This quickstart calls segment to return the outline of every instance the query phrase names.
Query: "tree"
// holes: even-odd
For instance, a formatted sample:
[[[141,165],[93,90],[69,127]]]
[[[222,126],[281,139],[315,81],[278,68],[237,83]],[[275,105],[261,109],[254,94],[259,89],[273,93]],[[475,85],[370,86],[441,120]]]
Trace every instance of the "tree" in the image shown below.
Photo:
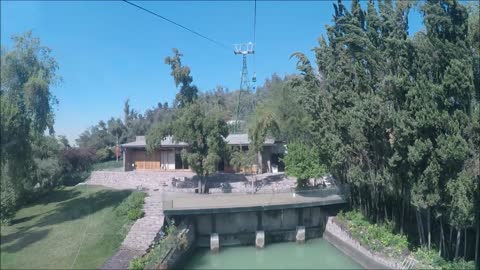
[[[193,102],[198,96],[198,91],[197,87],[191,84],[193,79],[190,75],[190,68],[187,66],[182,66],[181,59],[182,55],[178,49],[174,48],[173,50],[174,56],[165,58],[165,63],[171,66],[171,74],[174,79],[174,81],[177,88],[180,84],[180,90],[176,97],[176,102],[178,105],[178,107],[183,107],[187,104]]]
[[[210,110],[206,104],[202,103],[197,100],[197,88],[190,84],[193,80],[190,74],[190,69],[181,65],[181,55],[179,51],[174,49],[174,57],[167,57],[165,62],[171,66],[172,70],[172,75],[177,86],[181,83],[181,88],[176,98],[179,105],[173,121],[168,123],[159,123],[147,134],[147,147],[149,151],[152,151],[161,145],[161,141],[167,136],[172,136],[175,141],[179,141],[187,143],[190,146],[182,151],[182,158],[197,175],[199,178],[199,193],[206,193],[206,185],[208,176],[217,171],[218,165],[226,149],[226,144],[225,139],[228,135],[228,128],[226,123],[221,114]]]
[[[294,142],[287,145],[287,152],[284,159],[286,173],[293,176],[297,177],[297,185],[302,187],[307,185],[307,181],[311,178],[317,178],[322,176],[326,174],[326,169],[324,165],[320,163],[320,158],[319,154],[316,149],[304,143],[300,142]]]
[[[35,163],[32,159],[32,146],[44,133],[48,128],[50,135],[54,133],[53,127],[54,117],[53,108],[57,101],[51,92],[50,87],[60,80],[56,74],[58,67],[54,58],[50,55],[51,51],[48,47],[41,45],[40,39],[33,36],[30,31],[12,38],[15,46],[9,50],[2,47],[1,54],[1,78],[0,101],[1,116],[0,121],[2,183],[1,187],[2,205],[0,216],[2,220],[9,218],[17,205],[25,201],[29,193],[33,192],[35,183],[38,179],[34,174],[36,170]]]
[[[413,5],[412,1],[369,1],[364,12],[358,1],[351,1],[350,10],[340,1],[334,4],[333,24],[327,27],[326,36],[319,39],[319,44],[315,49],[317,71],[303,53],[296,53],[292,55],[298,59],[297,66],[300,75],[290,81],[291,91],[297,93],[301,105],[308,116],[306,143],[313,145],[319,153],[319,159],[338,180],[351,184],[351,203],[368,217],[381,223],[382,219],[390,219],[396,223],[403,234],[404,222],[416,220],[419,243],[431,248],[435,239],[441,254],[447,257],[453,240],[445,241],[443,224],[450,224],[450,236],[455,229],[459,240],[462,234],[466,236],[474,224],[478,209],[478,192],[468,192],[477,188],[478,179],[478,162],[477,122],[479,93],[478,20],[478,6],[472,6],[468,9],[458,1],[434,0],[419,3],[426,30],[415,34],[412,39],[408,34],[408,12]],[[276,126],[282,126],[283,119],[270,117],[275,114],[261,114],[275,120]],[[465,238],[463,257],[469,257]],[[438,238],[432,237],[432,230],[440,233]],[[454,244],[459,255],[460,241]]]

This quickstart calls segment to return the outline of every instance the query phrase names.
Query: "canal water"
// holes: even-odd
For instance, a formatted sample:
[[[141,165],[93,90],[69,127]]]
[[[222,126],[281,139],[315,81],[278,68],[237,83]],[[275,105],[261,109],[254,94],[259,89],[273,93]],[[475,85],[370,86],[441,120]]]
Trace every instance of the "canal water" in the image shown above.
[[[191,258],[183,267],[187,269],[362,269],[361,266],[338,250],[322,238],[309,240],[304,244],[297,244],[293,242],[275,243],[266,245],[264,249],[257,249],[253,246],[227,247],[221,247],[219,254],[212,254],[208,248],[197,249]]]

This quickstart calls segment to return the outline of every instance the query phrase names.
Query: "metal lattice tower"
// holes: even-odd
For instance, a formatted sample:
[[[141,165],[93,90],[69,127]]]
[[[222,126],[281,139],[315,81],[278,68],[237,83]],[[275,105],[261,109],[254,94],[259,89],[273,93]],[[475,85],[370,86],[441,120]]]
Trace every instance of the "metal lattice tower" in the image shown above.
[[[236,112],[234,128],[234,132],[237,132],[238,130],[240,110],[241,96],[243,91],[250,91],[250,83],[248,75],[247,60],[247,54],[254,54],[254,44],[250,42],[249,43],[237,44],[234,45],[234,54],[241,54],[243,59],[242,69],[241,73],[240,88],[239,92],[237,105]]]

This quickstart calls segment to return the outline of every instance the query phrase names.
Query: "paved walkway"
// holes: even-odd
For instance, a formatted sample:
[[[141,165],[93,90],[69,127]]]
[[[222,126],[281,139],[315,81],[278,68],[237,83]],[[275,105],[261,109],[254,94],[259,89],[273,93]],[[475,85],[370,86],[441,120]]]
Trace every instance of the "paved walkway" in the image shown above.
[[[162,228],[164,222],[164,218],[162,206],[162,193],[159,191],[148,191],[148,195],[145,199],[144,208],[145,216],[142,218],[137,220],[131,228],[117,253],[108,260],[101,268],[104,269],[127,269],[131,260],[137,257],[144,255],[159,235],[159,233]]]

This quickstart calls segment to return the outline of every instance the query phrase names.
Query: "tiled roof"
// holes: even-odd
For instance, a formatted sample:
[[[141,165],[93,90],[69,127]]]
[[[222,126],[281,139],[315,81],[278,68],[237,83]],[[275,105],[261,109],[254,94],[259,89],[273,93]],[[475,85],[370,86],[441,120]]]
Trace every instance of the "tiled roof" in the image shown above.
[[[232,145],[249,145],[250,141],[247,134],[232,134],[227,136],[226,140],[227,144]],[[122,144],[122,147],[129,148],[142,148],[146,147],[146,143],[145,136],[136,136],[136,140],[128,143]],[[161,147],[181,147],[189,145],[183,142],[175,142],[171,136],[167,136],[161,143]],[[264,141],[264,145],[272,145],[275,143],[274,139],[268,138]]]

